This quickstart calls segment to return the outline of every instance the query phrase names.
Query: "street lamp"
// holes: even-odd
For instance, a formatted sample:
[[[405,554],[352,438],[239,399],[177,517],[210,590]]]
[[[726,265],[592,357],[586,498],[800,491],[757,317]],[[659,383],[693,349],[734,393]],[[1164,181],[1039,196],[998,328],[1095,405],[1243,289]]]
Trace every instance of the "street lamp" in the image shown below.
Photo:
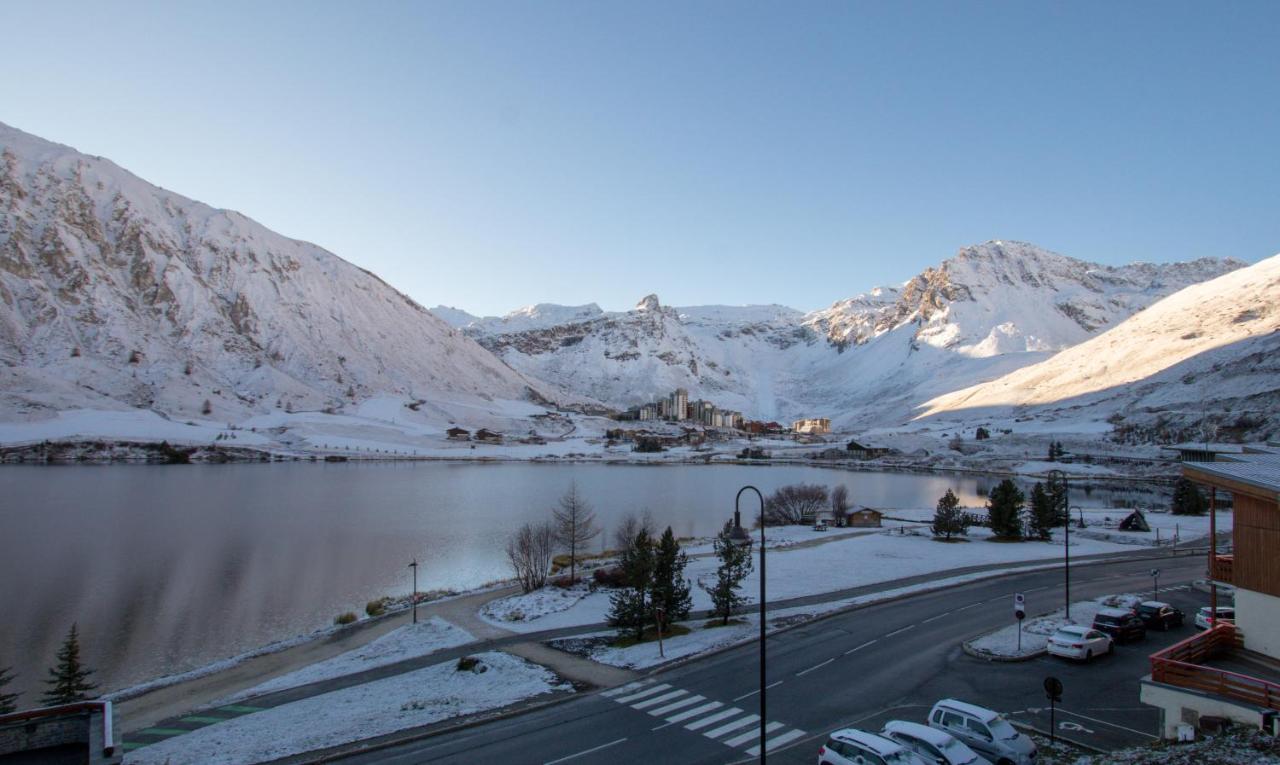
[[[740,501],[742,494],[748,490],[755,492],[760,502],[760,608],[760,685],[759,689],[760,703],[760,728],[759,759],[762,764],[766,759],[766,728],[767,724],[766,705],[766,579],[765,542],[765,503],[762,495],[756,487],[748,485],[741,488],[735,498],[734,524],[729,536],[731,543],[740,546],[749,546],[752,542],[751,537],[741,525],[740,512]]]
[[[408,566],[412,570],[413,576],[412,611],[412,621],[415,625],[418,621],[417,613],[418,595],[417,577],[418,563],[415,558]]]

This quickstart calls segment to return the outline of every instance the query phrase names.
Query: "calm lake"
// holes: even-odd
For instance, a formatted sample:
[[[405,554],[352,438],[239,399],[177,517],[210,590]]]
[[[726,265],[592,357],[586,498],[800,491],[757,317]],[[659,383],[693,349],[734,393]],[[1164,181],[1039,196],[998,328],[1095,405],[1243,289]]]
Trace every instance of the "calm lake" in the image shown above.
[[[342,611],[362,612],[364,602],[381,595],[407,593],[411,587],[408,562],[418,557],[420,589],[464,589],[511,576],[502,551],[509,531],[525,521],[543,519],[572,481],[593,505],[606,535],[626,512],[649,510],[662,528],[670,524],[679,536],[710,536],[732,515],[735,492],[750,483],[766,493],[788,483],[846,484],[853,502],[879,508],[930,507],[950,487],[965,505],[979,506],[994,478],[855,472],[796,466],[655,466],[372,462],[162,466],[0,466],[0,595],[0,667],[13,665],[18,676],[12,689],[28,691],[20,703],[34,703],[59,642],[72,622],[79,622],[85,657],[105,690],[201,665],[327,625]],[[1155,496],[1119,486],[1072,484],[1072,504],[1103,507],[1125,500],[1149,504]],[[755,498],[744,496],[744,516],[755,517]]]

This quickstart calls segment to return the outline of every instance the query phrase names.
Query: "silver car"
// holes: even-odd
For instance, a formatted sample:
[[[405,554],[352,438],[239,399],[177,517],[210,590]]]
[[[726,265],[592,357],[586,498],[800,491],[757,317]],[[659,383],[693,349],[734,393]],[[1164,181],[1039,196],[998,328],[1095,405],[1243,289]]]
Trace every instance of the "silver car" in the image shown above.
[[[886,723],[880,735],[893,740],[912,750],[925,761],[939,765],[991,765],[990,761],[982,757],[955,737],[939,729],[913,722],[896,720]]]
[[[1019,732],[1002,716],[997,712],[953,699],[945,699],[936,703],[929,714],[929,725],[955,737],[977,752],[998,765],[1036,765],[1037,752],[1034,742],[1027,736]]]

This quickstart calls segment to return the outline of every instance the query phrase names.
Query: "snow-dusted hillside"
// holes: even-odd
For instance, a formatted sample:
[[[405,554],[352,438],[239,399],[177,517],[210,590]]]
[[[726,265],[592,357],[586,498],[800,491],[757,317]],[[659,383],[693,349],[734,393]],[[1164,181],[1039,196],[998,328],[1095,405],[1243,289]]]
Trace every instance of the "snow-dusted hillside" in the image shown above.
[[[1110,267],[1072,259],[1024,243],[990,242],[961,250],[958,255],[896,287],[880,288],[807,315],[783,306],[713,306],[666,308],[652,294],[628,312],[604,313],[596,306],[532,306],[501,318],[478,318],[459,312],[452,314],[459,326],[520,371],[574,393],[621,407],[642,403],[679,387],[751,417],[787,419],[802,416],[825,416],[844,426],[902,422],[910,418],[919,404],[935,396],[1002,375],[1088,339],[1175,290],[1244,266],[1243,262],[1204,259],[1188,263]]]
[[[314,245],[280,236],[238,213],[214,208],[153,186],[104,159],[88,156],[0,124],[0,413],[9,420],[46,417],[55,410],[147,408],[173,415],[233,421],[279,409],[337,409],[380,393],[425,400],[441,394],[517,400],[538,396],[536,386],[483,348],[371,274]]]
[[[1254,265],[1181,290],[1104,333],[1041,362],[987,383],[937,397],[925,405],[922,416],[951,420],[1034,416],[1038,419],[1110,419],[1115,425],[1148,430],[1196,427],[1206,418],[1217,426],[1249,432],[1256,436],[1270,434],[1276,412],[1280,410],[1280,258],[1279,254]]]

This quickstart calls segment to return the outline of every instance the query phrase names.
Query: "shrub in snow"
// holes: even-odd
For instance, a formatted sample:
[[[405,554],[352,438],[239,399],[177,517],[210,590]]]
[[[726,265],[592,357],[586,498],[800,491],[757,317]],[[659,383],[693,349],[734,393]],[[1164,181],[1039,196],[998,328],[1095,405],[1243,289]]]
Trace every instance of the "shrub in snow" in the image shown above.
[[[347,625],[356,622],[358,618],[354,612],[345,612],[335,617],[335,624],[340,625]]]
[[[370,601],[366,605],[365,610],[368,617],[375,617],[383,615],[386,611],[386,607],[390,599],[385,597]]]
[[[487,671],[488,667],[477,657],[473,656],[466,656],[459,658],[455,669],[460,672],[467,671],[477,674],[481,674]]]

